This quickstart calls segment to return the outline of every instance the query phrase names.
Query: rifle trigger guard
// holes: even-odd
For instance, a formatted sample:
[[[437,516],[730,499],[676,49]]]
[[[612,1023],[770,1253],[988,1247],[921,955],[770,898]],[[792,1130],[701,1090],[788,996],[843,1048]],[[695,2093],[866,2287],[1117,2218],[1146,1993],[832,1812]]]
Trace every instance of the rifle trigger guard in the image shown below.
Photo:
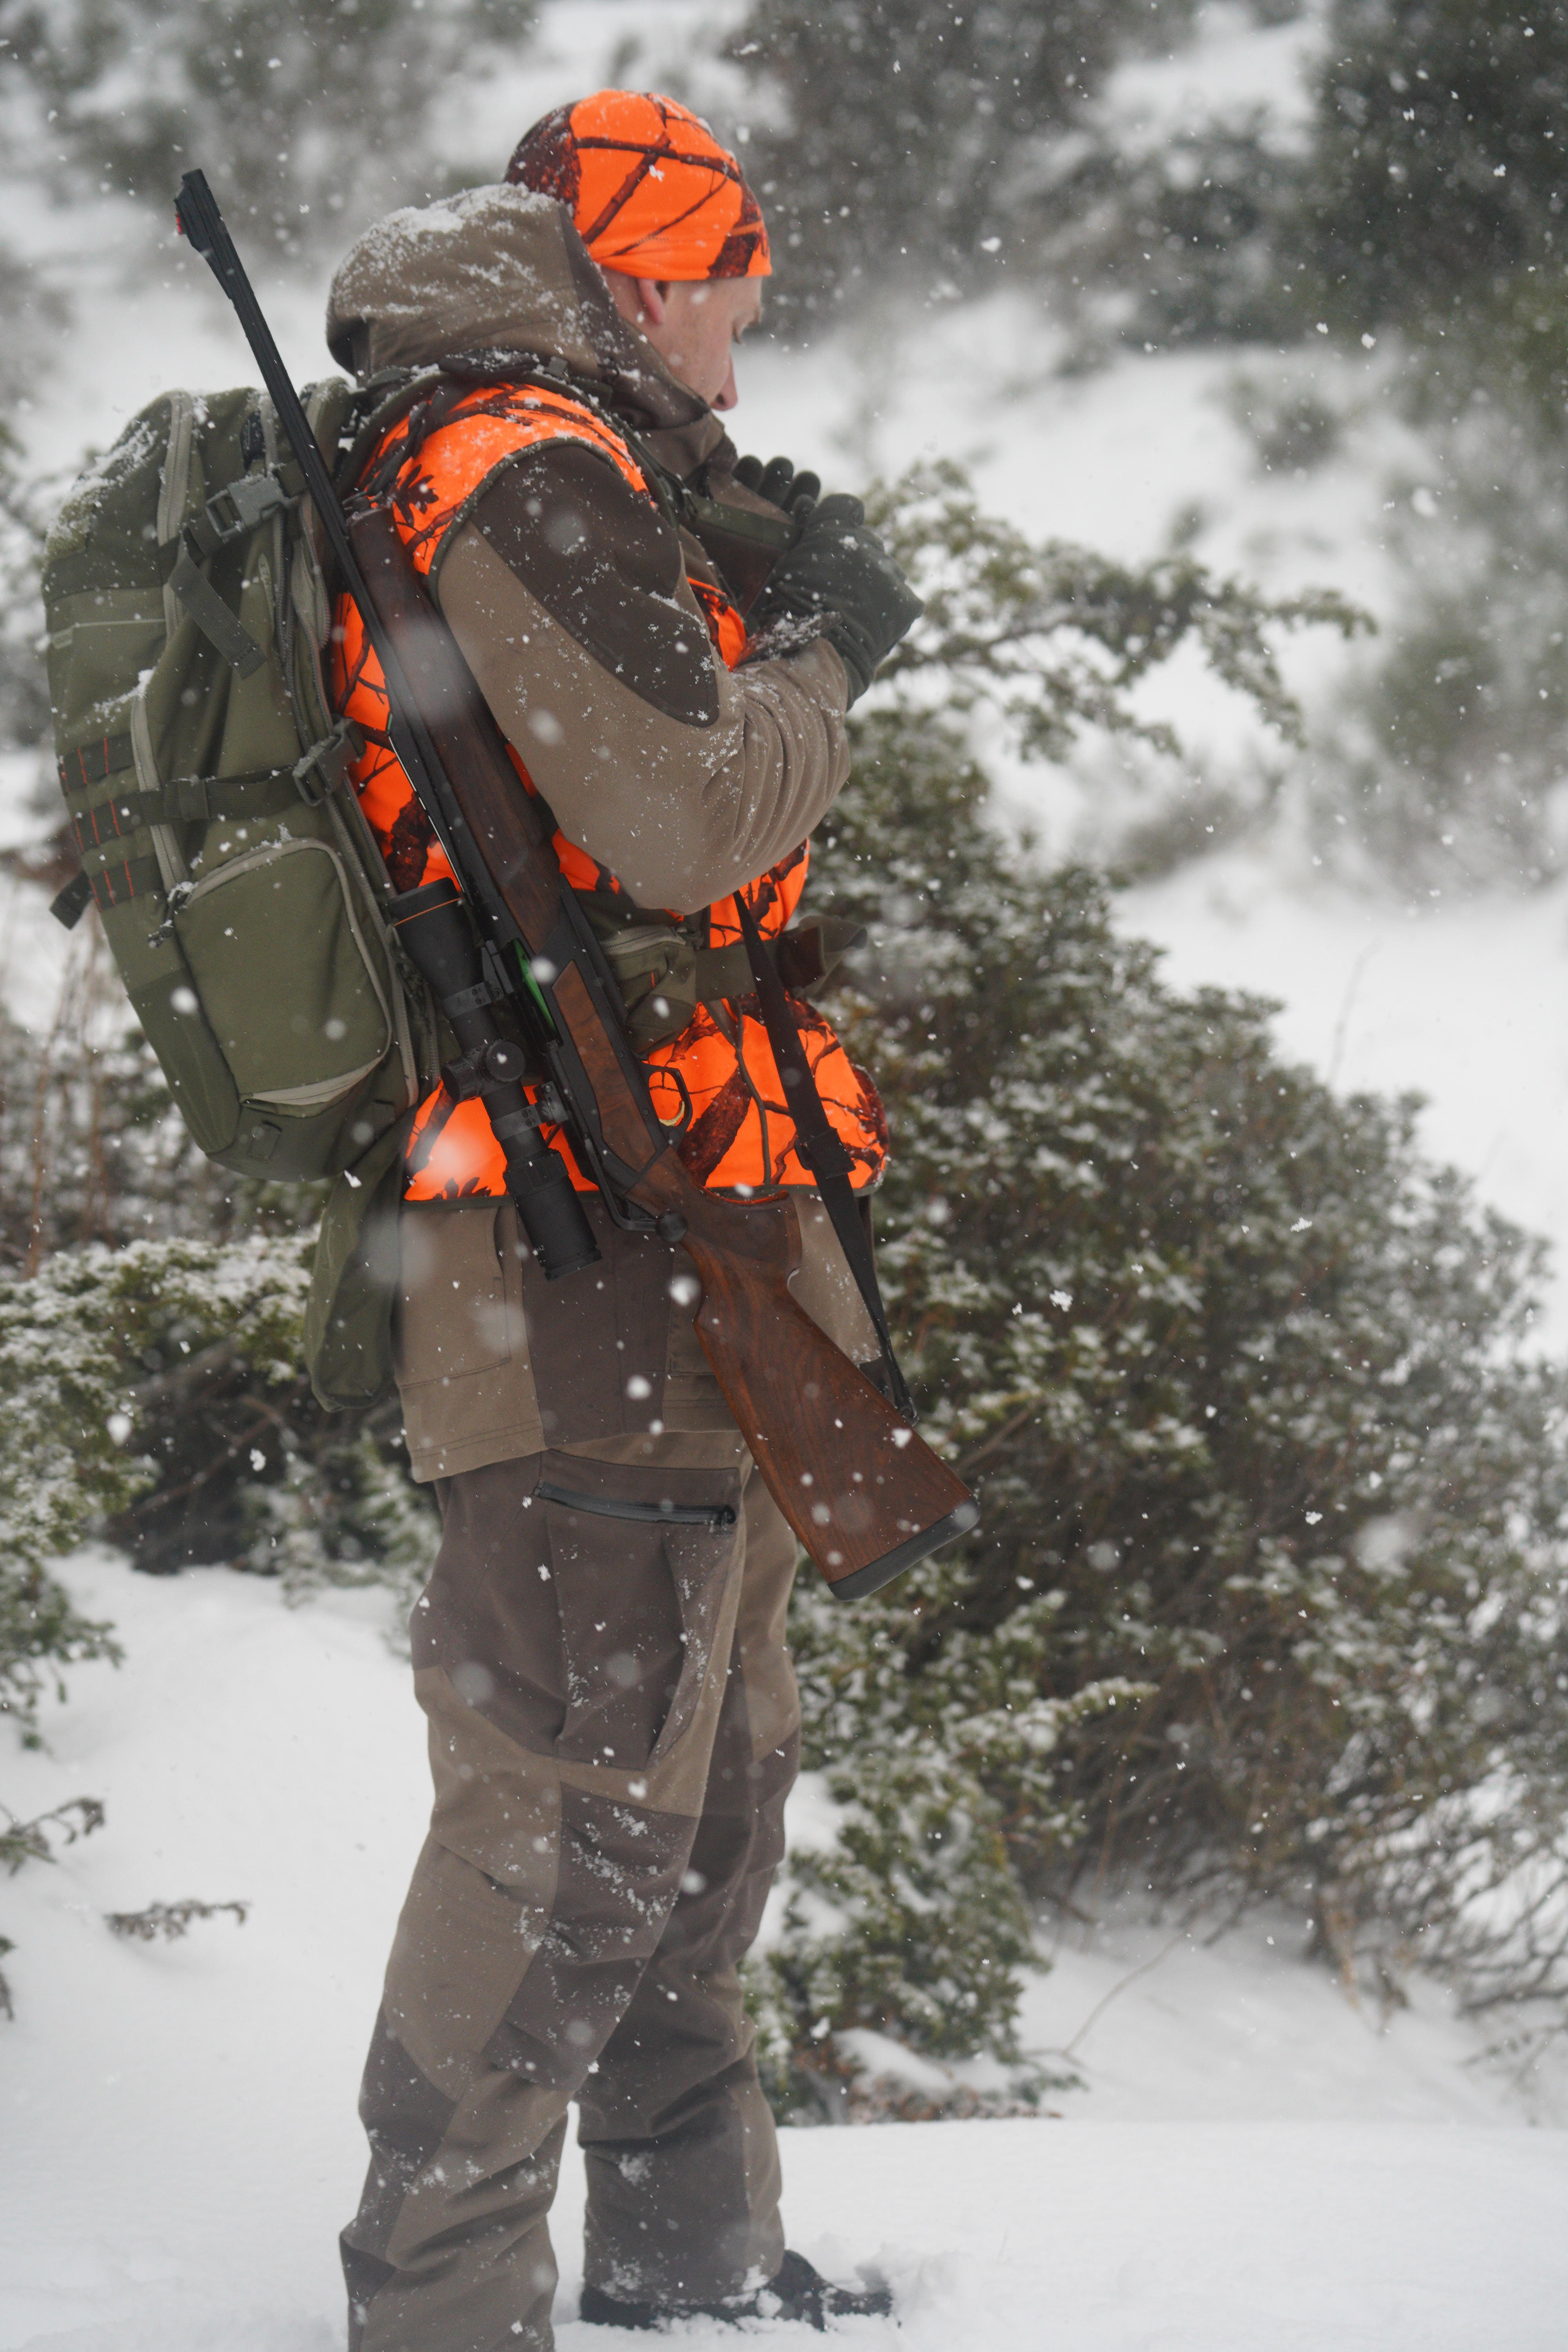
[[[679,1142],[689,1131],[694,1114],[694,1108],[687,1081],[679,1069],[668,1065],[658,1065],[658,1072],[661,1081],[668,1081],[675,1086],[680,1095],[682,1107],[677,1119],[666,1120],[661,1113],[657,1113],[671,1144]]]

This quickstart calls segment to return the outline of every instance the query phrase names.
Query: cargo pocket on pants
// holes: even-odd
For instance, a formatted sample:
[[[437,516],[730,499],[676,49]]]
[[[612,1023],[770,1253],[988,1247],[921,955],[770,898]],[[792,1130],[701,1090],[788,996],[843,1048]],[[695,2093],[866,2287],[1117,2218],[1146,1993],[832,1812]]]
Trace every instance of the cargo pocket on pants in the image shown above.
[[[534,1492],[543,1508],[564,1654],[567,1706],[555,1750],[562,1759],[637,1771],[666,1755],[693,1717],[708,1674],[714,1624],[739,1542],[739,1486],[709,1471],[662,1472],[654,1476],[616,1470],[611,1491],[591,1491],[601,1465],[553,1457]]]

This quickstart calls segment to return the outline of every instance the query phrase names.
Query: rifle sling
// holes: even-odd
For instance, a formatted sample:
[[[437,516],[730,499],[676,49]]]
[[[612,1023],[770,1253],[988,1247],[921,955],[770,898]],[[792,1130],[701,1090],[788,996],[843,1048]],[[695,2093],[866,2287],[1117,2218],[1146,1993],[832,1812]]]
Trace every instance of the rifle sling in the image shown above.
[[[894,1352],[868,1236],[848,1175],[851,1163],[847,1150],[829,1121],[781,980],[742,891],[736,891],[734,901],[763,1018],[795,1129],[796,1152],[810,1170],[874,1328],[888,1375],[892,1403],[912,1423],[916,1415]]]

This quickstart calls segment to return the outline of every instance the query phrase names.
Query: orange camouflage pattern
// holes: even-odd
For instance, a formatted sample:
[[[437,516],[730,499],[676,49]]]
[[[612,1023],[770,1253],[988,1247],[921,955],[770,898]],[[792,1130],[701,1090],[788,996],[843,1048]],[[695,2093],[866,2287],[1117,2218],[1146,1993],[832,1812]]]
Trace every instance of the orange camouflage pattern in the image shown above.
[[[657,1111],[672,1128],[687,1122],[676,1148],[691,1177],[712,1189],[758,1191],[814,1181],[799,1155],[784,1093],[755,995],[700,1010],[682,1033],[645,1057]],[[421,431],[416,417],[389,434],[366,473],[388,499],[400,534],[426,577],[496,469],[543,440],[576,440],[600,451],[640,495],[652,497],[626,445],[584,404],[526,385],[484,385],[449,404],[434,430]],[[351,772],[363,809],[399,892],[450,874],[447,861],[387,738],[385,683],[351,599],[341,599],[332,640],[336,707],[362,731],[365,748]],[[406,1151],[405,1199],[419,1202],[502,1195],[504,1161],[479,1100],[456,1101],[438,1085],[418,1108]],[[803,999],[788,999],[830,1121],[848,1150],[857,1190],[877,1182],[889,1155],[885,1113],[869,1076],[849,1060],[826,1018]],[[803,844],[742,891],[763,937],[777,936],[795,914],[807,875],[810,845]],[[553,842],[566,882],[584,896],[631,903],[611,870],[557,829]],[[746,629],[739,612],[712,583],[690,579],[719,656],[732,668],[745,653]],[[721,949],[741,937],[732,894],[706,910],[707,945]],[[594,1190],[560,1129],[544,1129],[546,1138],[565,1160],[577,1190]],[[523,790],[537,790],[515,748],[508,747]]]
[[[735,157],[720,144],[701,119],[668,97],[605,89],[546,114],[523,136],[508,166],[507,180],[554,198],[567,208],[592,257],[601,268],[659,282],[737,278],[772,274],[770,248],[761,210]]]

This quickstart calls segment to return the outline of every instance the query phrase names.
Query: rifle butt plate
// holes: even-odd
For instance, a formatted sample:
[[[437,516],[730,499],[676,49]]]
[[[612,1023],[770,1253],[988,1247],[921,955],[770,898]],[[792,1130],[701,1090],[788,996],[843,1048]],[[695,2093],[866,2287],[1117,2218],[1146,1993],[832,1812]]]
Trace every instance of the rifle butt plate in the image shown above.
[[[978,1526],[981,1515],[978,1504],[972,1497],[960,1504],[954,1510],[931,1527],[912,1536],[875,1560],[830,1583],[833,1598],[846,1602],[872,1594],[909,1569]]]

